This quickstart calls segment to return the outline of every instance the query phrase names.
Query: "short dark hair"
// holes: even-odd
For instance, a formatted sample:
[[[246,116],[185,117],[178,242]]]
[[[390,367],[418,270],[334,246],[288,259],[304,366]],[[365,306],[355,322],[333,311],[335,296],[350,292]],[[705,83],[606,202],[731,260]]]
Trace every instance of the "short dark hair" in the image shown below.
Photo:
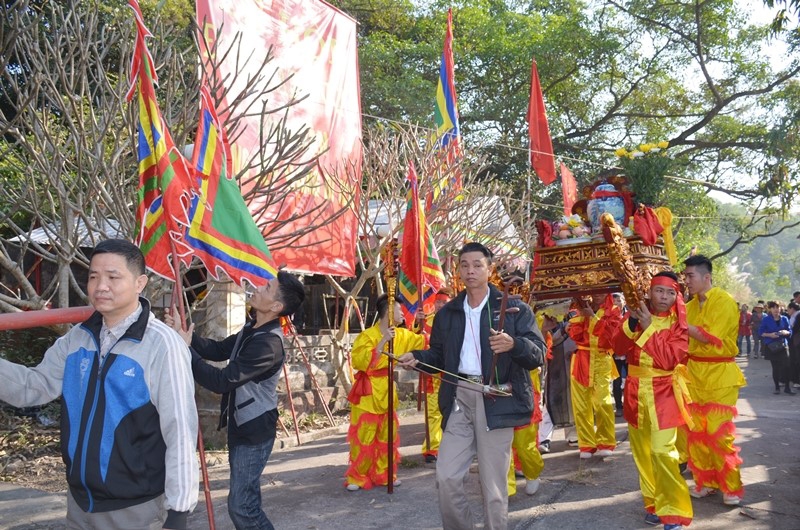
[[[796,298],[799,294],[800,296],[800,291],[795,291],[792,296],[794,298]]]
[[[380,319],[386,316],[388,308],[388,294],[383,294],[378,297],[376,301],[376,305],[378,317]]]
[[[653,276],[653,278],[660,277],[667,277],[678,283],[680,283],[679,276],[678,278],[677,274],[671,271],[661,271]]]
[[[767,302],[767,308],[771,309],[775,307],[780,307],[780,305],[777,301],[771,300]]]
[[[704,268],[707,273],[711,274],[713,270],[713,266],[711,260],[705,256],[700,254],[688,257],[683,263],[685,267],[690,267],[688,266]]]
[[[799,304],[796,302],[792,301],[787,305],[787,309],[793,309],[796,311],[800,311],[800,304]]]
[[[458,253],[459,260],[465,253],[472,252],[478,252],[482,253],[487,260],[487,264],[491,264],[493,259],[493,254],[487,247],[480,243],[476,242],[468,242],[462,246]]]
[[[145,259],[143,254],[139,247],[129,241],[121,239],[108,239],[100,242],[95,246],[90,256],[90,261],[94,256],[102,254],[113,254],[121,256],[125,259],[127,267],[134,275],[139,276],[145,273]]]
[[[283,306],[279,316],[288,316],[295,313],[303,302],[305,298],[305,288],[298,278],[291,274],[285,271],[278,271],[277,278],[279,285],[279,296]]]

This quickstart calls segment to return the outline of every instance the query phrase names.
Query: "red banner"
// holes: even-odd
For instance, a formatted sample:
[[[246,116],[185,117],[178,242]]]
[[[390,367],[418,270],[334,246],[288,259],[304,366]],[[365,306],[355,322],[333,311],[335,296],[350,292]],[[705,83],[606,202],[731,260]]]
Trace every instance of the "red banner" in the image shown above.
[[[297,272],[352,276],[355,272],[356,216],[351,206],[358,203],[362,156],[360,95],[355,20],[320,0],[274,0],[267,2],[234,2],[215,0],[197,0],[197,19],[209,48],[222,54],[241,39],[240,52],[229,53],[213,74],[226,81],[229,102],[242,93],[254,91],[247,81],[261,77],[262,83],[282,84],[268,95],[268,102],[255,100],[253,95],[239,108],[247,110],[244,129],[236,133],[232,147],[235,171],[237,162],[249,160],[258,153],[267,124],[262,126],[260,111],[265,104],[267,109],[276,109],[294,98],[306,98],[289,108],[286,125],[292,132],[308,127],[313,142],[305,160],[322,153],[314,171],[289,184],[278,180],[270,185],[280,197],[250,199],[248,206],[268,243],[275,263]],[[275,58],[265,70],[259,71],[263,58],[272,45]],[[284,116],[280,111],[263,119],[276,121]],[[241,191],[246,195],[258,183],[253,183]],[[344,207],[348,211],[335,219],[331,218]],[[290,235],[308,231],[296,239]]]
[[[562,187],[564,210],[564,215],[568,216],[572,215],[572,208],[577,199],[577,184],[574,175],[562,161],[560,164],[560,172],[562,183]]]

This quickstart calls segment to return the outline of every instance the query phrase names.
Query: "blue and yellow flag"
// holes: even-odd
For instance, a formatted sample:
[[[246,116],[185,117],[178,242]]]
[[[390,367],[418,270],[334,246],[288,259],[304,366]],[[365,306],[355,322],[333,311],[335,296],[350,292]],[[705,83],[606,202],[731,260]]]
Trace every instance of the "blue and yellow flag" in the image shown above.
[[[444,176],[434,175],[432,182],[432,203],[436,202],[439,196],[449,187],[456,193],[462,189],[461,174],[456,167],[448,171],[457,161],[461,155],[461,139],[454,76],[453,40],[452,23],[452,8],[448,12],[447,26],[439,73],[439,78],[436,91],[435,118],[434,148],[439,151],[441,159],[439,166],[445,174]]]
[[[190,264],[192,251],[183,240],[183,231],[188,224],[187,209],[191,192],[191,174],[186,160],[176,148],[164,121],[156,99],[154,85],[157,81],[152,57],[144,40],[152,35],[145,26],[137,0],[129,0],[129,5],[134,11],[137,27],[137,32],[130,74],[131,85],[126,97],[129,102],[138,91],[138,159],[139,185],[137,189],[136,231],[137,243],[144,255],[148,269],[164,278],[175,281],[177,276],[175,265]]]
[[[229,145],[208,89],[204,86],[201,90],[201,112],[192,161],[199,193],[193,197],[189,211],[190,224],[186,234],[186,242],[195,249],[195,256],[202,261],[212,277],[219,280],[221,271],[242,287],[244,279],[256,286],[262,285],[277,274],[271,255],[264,239],[244,201],[237,183],[230,173],[231,161]]]

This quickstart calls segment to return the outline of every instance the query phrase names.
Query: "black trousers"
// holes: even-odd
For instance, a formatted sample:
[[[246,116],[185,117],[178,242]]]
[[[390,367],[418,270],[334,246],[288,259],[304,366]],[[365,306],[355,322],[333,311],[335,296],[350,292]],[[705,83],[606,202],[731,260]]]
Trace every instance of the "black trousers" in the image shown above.
[[[779,390],[781,384],[785,384],[785,388],[789,389],[789,378],[788,363],[789,359],[787,355],[783,354],[770,356],[770,360],[772,367],[772,375],[776,391]]]
[[[791,345],[789,347],[789,382],[796,383],[800,384],[800,345],[795,346]]]

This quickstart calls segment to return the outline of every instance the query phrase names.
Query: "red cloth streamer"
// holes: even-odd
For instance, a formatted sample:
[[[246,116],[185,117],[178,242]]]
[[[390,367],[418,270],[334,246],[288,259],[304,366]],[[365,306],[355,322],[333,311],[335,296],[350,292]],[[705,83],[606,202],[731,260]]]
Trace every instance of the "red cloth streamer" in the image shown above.
[[[564,207],[564,215],[569,217],[572,213],[572,208],[577,199],[577,184],[574,175],[562,161],[560,164],[560,170],[562,187],[562,191]]]
[[[555,246],[555,242],[552,238],[552,225],[548,221],[544,220],[536,220],[537,238],[537,247],[550,247]]]
[[[634,214],[634,231],[641,237],[643,242],[647,245],[652,245],[656,243],[658,235],[663,233],[663,227],[660,223],[652,208],[644,206],[640,206]]]

